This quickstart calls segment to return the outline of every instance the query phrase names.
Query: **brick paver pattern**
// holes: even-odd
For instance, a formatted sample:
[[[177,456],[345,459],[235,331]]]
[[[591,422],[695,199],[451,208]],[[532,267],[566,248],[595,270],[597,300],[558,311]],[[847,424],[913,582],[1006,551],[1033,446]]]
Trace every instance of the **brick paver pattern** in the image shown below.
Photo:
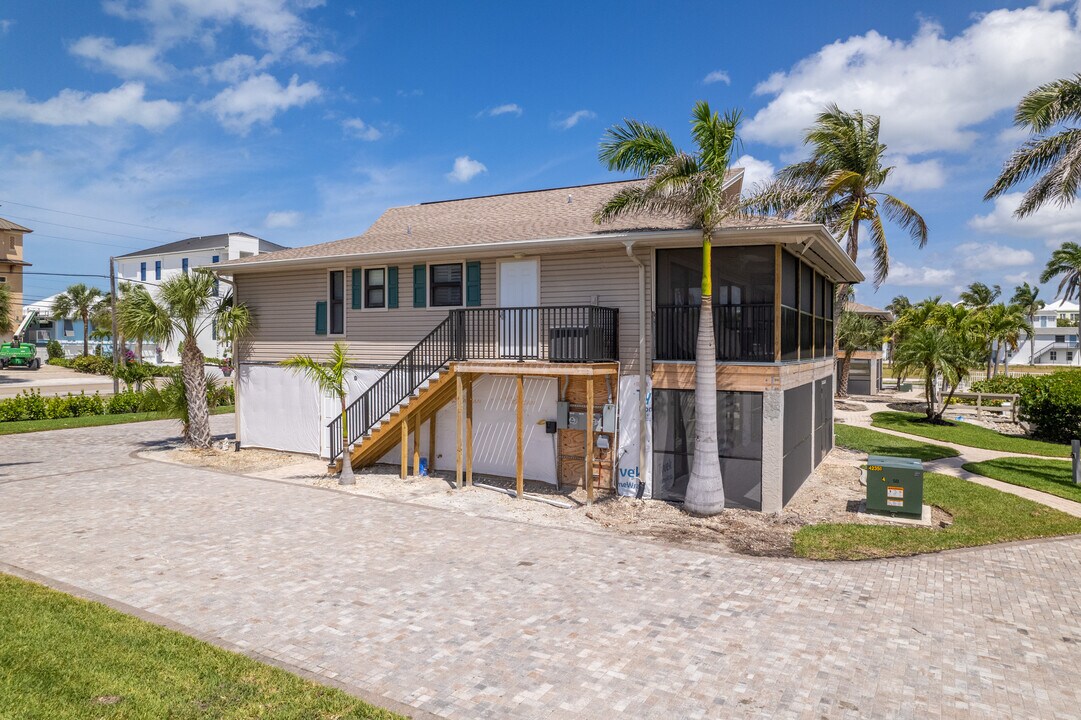
[[[406,703],[422,714],[459,718],[870,718],[1081,718],[1081,612],[1081,539],[1063,539],[885,561],[833,564],[747,557],[547,527],[537,527],[131,458],[130,453],[176,432],[169,422],[0,437],[0,561],[147,611],[214,638],[341,682],[369,699]],[[231,416],[214,418],[217,430],[231,429]]]

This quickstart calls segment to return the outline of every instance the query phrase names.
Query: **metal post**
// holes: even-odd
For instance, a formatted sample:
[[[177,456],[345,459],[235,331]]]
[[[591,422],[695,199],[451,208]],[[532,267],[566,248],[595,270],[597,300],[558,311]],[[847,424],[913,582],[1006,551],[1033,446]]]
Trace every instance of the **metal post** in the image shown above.
[[[110,256],[109,263],[110,291],[111,313],[111,325],[113,356],[113,394],[119,394],[119,376],[118,378],[119,366],[120,348],[118,348],[117,289],[115,270],[115,258]]]
[[[1072,475],[1074,483],[1081,485],[1081,440],[1074,438],[1071,443]]]

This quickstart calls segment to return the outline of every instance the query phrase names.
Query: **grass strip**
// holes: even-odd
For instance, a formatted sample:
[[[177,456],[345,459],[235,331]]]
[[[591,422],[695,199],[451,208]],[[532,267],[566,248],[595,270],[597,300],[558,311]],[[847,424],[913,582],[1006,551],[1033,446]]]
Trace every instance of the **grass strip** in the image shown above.
[[[322,686],[277,668],[110,609],[9,575],[0,575],[0,688],[0,718],[54,718],[98,720],[222,718],[228,720],[244,718],[329,720],[388,719],[400,717],[368,704],[337,689]]]
[[[879,427],[966,446],[999,451],[1055,457],[1069,457],[1070,450],[1067,445],[1002,434],[994,430],[964,422],[949,422],[940,425],[928,423],[922,414],[891,411],[885,411],[872,414],[872,426]]]
[[[1081,502],[1081,485],[1074,484],[1072,476],[1072,466],[1070,461],[1044,460],[1033,458],[997,458],[989,461],[966,463],[964,469],[996,480],[1033,489],[1074,501]]]
[[[104,426],[157,420],[170,419],[169,415],[163,412],[147,412],[81,416],[77,417],[22,421],[13,421],[0,423],[0,435],[4,435],[77,428]],[[212,415],[228,414],[234,412],[234,406],[221,406],[210,411]]]
[[[942,508],[953,516],[953,523],[945,528],[928,528],[908,526],[845,524],[822,524],[805,526],[795,533],[793,548],[796,555],[804,558],[826,560],[855,560],[902,556],[1036,538],[1081,534],[1081,519],[1032,501],[954,477],[933,473],[924,473],[925,503]]]
[[[912,457],[925,461],[958,456],[959,452],[952,448],[921,442],[917,440],[898,437],[866,428],[837,423],[835,427],[835,445],[848,449],[873,455]]]

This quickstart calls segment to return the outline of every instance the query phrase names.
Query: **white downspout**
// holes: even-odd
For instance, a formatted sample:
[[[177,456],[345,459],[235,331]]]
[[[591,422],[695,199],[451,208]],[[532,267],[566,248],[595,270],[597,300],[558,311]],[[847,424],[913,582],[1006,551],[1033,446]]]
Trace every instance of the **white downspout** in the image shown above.
[[[647,428],[646,423],[646,390],[647,386],[646,353],[647,312],[646,283],[646,268],[640,259],[636,257],[633,251],[635,241],[625,241],[626,255],[638,266],[639,284],[638,292],[639,296],[639,425],[639,476],[637,497],[641,498],[644,494],[645,486],[644,476],[647,462],[646,449]]]

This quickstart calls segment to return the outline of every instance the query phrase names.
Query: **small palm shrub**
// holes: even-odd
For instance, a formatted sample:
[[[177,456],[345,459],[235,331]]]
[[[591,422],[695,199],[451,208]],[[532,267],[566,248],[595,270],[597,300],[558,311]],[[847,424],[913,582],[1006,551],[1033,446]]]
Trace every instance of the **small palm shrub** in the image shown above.
[[[65,353],[60,341],[53,339],[48,341],[46,347],[47,357],[51,364],[55,359],[65,359]]]

